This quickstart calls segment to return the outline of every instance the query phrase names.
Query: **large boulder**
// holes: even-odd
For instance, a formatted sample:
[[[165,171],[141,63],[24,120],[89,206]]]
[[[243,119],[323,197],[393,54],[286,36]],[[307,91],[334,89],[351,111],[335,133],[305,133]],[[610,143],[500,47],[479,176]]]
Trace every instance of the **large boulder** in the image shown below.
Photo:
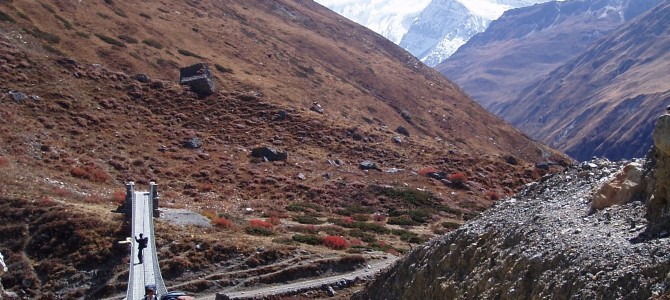
[[[665,155],[670,156],[670,115],[667,114],[663,115],[657,120],[653,135],[654,146],[661,152]]]
[[[213,94],[215,86],[213,80],[212,75],[207,64],[199,63],[191,66],[180,69],[180,84],[190,86],[191,90],[197,94],[201,97]]]
[[[288,158],[288,153],[280,151],[278,149],[270,147],[258,147],[253,149],[251,155],[257,158],[262,158],[268,161],[284,161]]]
[[[627,165],[619,172],[615,176],[612,180],[604,183],[594,195],[591,205],[592,209],[601,209],[615,205],[621,205],[634,200],[639,193],[643,191],[642,179],[643,171],[642,164],[634,162]]]

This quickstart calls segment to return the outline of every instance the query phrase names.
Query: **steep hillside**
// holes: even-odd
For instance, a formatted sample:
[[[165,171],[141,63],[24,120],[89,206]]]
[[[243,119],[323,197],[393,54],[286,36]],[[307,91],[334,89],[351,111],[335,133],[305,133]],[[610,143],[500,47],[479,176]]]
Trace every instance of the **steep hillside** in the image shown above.
[[[448,59],[435,68],[458,84],[478,102],[496,114],[500,113],[501,106],[516,100],[522,90],[581,53],[598,40],[625,22],[648,10],[660,1],[587,0],[579,1],[551,2],[507,11],[501,18],[493,22],[485,32],[474,37]]]
[[[650,133],[653,127],[654,117],[661,113],[670,102],[670,82],[667,71],[670,58],[670,32],[667,25],[670,20],[670,5],[666,2],[639,19],[618,30],[588,49],[582,54],[549,74],[535,84],[524,90],[516,101],[499,110],[499,114],[532,136],[560,149],[577,159],[583,160],[595,155],[616,159],[643,156],[651,145]]]
[[[4,205],[0,217],[0,250],[7,258],[10,271],[2,276],[4,288],[24,299],[70,297],[96,298],[124,293],[128,256],[118,243],[127,233],[122,217],[113,212],[123,197],[123,182],[134,180],[139,189],[153,179],[160,185],[161,207],[186,209],[210,217],[214,228],[192,227],[157,219],[159,257],[167,284],[197,294],[286,282],[302,276],[320,276],[339,268],[311,269],[299,261],[362,261],[366,248],[399,254],[437,234],[447,232],[493,204],[497,199],[572,162],[568,158],[526,137],[470,100],[456,86],[387,40],[309,1],[136,1],[108,0],[96,2],[39,1],[5,1],[0,4],[0,119],[4,120],[0,132],[0,198]],[[178,67],[204,61],[211,65],[219,92],[203,98],[178,83]],[[287,153],[287,160],[272,161],[252,156],[252,148],[269,145]],[[313,102],[320,103],[323,113],[310,110]],[[362,256],[347,260],[349,252]]]
[[[352,299],[615,299],[667,299],[670,288],[668,281],[670,260],[665,251],[670,244],[668,237],[668,206],[670,146],[670,115],[664,115],[659,119],[653,135],[655,146],[645,160],[611,162],[606,159],[594,159],[532,185],[453,232],[413,251],[390,270],[382,275]]]

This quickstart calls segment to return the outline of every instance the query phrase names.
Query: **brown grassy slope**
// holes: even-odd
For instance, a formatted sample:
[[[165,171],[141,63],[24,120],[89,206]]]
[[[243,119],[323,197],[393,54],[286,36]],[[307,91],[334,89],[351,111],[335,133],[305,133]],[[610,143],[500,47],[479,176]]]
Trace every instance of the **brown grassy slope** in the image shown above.
[[[531,161],[539,161],[534,146],[508,125],[500,122],[464,96],[455,86],[405,52],[381,37],[340,17],[312,2],[274,1],[196,1],[172,2],[144,1],[116,1],[110,6],[104,2],[88,3],[53,2],[7,3],[3,9],[19,23],[18,27],[34,31],[34,28],[57,35],[62,41],[50,45],[71,57],[118,68],[128,73],[143,72],[156,78],[173,80],[177,75],[175,66],[182,66],[202,60],[232,69],[233,74],[219,74],[222,90],[238,89],[243,85],[247,90],[261,93],[276,102],[305,107],[313,101],[321,103],[333,118],[343,122],[360,122],[365,118],[393,129],[399,125],[407,126],[412,133],[424,133],[431,137],[440,137],[453,144],[463,140],[471,152],[494,154],[508,152]],[[122,41],[120,35],[130,36],[139,42],[135,44],[124,42],[124,47],[113,46],[100,39],[96,34]],[[160,51],[141,42],[154,39],[164,47]],[[412,124],[407,123],[399,114],[404,109],[412,116]],[[200,59],[179,54],[178,50],[186,50],[205,58]],[[19,13],[27,16],[30,21],[17,17]],[[489,138],[495,139],[496,144],[491,144]],[[64,21],[72,28],[67,30]]]
[[[413,202],[417,187],[423,189],[440,212],[431,211],[426,225],[407,228],[423,234],[446,219],[460,222],[492,204],[491,194],[509,194],[546,172],[535,168],[535,162],[567,162],[560,154],[530,140],[481,109],[446,80],[388,42],[310,2],[259,1],[221,2],[143,2],[117,0],[91,3],[55,1],[29,2],[15,1],[1,3],[0,34],[1,85],[0,112],[0,160],[8,163],[12,170],[3,169],[1,191],[21,209],[36,199],[55,198],[64,204],[90,207],[82,213],[87,218],[110,220],[107,225],[94,228],[111,240],[104,228],[122,225],[110,213],[114,206],[107,199],[129,179],[138,182],[138,190],[151,179],[160,183],[161,206],[224,213],[241,228],[230,231],[194,229],[206,242],[190,239],[181,246],[188,255],[172,248],[173,241],[193,235],[188,229],[157,228],[164,240],[159,253],[170,285],[211,273],[225,258],[214,253],[250,255],[247,250],[232,246],[277,246],[272,237],[247,239],[243,226],[249,218],[261,218],[271,212],[299,216],[286,208],[293,203],[313,203],[324,209],[319,217],[325,220],[339,210],[361,205],[374,212],[423,209]],[[38,281],[21,295],[29,298],[53,292],[56,296],[75,295],[98,296],[123,291],[125,263],[121,254],[104,267],[103,277],[95,277],[63,256],[54,258],[82,279],[73,286],[56,285],[66,276],[44,277],[36,267],[45,260],[39,254],[0,244],[1,252],[26,259],[25,267],[12,268],[7,278],[19,270]],[[214,71],[221,92],[201,100],[186,88],[176,85],[177,67],[202,60],[225,67]],[[412,173],[429,165],[448,173],[463,173],[468,179],[465,187],[456,187]],[[268,163],[249,158],[249,150],[256,145],[274,145],[289,152],[288,162]],[[364,159],[374,160],[383,168],[404,169],[393,174],[358,170],[358,162]],[[402,123],[413,134],[401,144],[392,143],[393,129]],[[183,148],[183,140],[198,136],[204,147],[194,150]],[[215,290],[223,285],[209,281],[192,287],[191,291]],[[389,234],[379,237],[398,249],[407,243]],[[403,187],[406,199],[383,191],[385,185]],[[203,258],[193,250],[196,244],[212,245],[213,250]],[[327,108],[325,116],[306,109],[313,100]],[[81,246],[77,251],[96,256],[106,248]],[[139,71],[150,75],[152,82],[141,83],[131,77]],[[121,36],[130,41],[114,46],[102,40]],[[276,234],[289,239],[293,233],[282,224]],[[160,50],[140,42],[150,38],[164,46]],[[10,91],[19,91],[34,98],[15,100]],[[177,53],[181,48],[205,57],[198,59]],[[14,281],[9,290],[20,291],[25,283]],[[411,116],[411,125],[398,114],[403,109]],[[185,274],[169,271],[184,265],[190,268]],[[337,167],[326,160],[341,159],[345,165]],[[519,159],[517,165],[505,161],[510,154]],[[11,230],[1,241],[10,241],[16,232]],[[245,207],[256,209],[252,215],[242,215]],[[298,173],[305,174],[306,180],[295,179]],[[181,254],[194,260],[174,258]]]
[[[533,136],[539,138],[580,160],[584,160],[594,155],[617,159],[645,156],[652,144],[651,133],[657,116],[662,113],[669,102],[670,88],[667,71],[670,54],[670,39],[667,24],[670,19],[670,5],[664,3],[626,26],[614,32],[568,63],[552,72],[540,81],[526,89],[512,107],[506,107],[500,114]],[[533,114],[535,118],[526,118]]]

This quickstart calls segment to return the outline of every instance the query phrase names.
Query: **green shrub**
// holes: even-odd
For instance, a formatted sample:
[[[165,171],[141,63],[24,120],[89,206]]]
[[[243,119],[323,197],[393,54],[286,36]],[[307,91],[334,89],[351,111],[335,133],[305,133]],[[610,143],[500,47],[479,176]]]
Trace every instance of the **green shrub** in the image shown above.
[[[412,220],[416,221],[416,222],[424,224],[429,222],[432,215],[432,214],[429,210],[423,209],[416,209],[418,210],[413,210],[409,211],[409,216],[410,216]]]
[[[16,23],[16,21],[9,15],[1,11],[0,12],[0,21],[3,21],[12,23]]]
[[[398,216],[396,217],[389,217],[387,221],[387,224],[393,225],[397,225],[412,226],[418,225],[418,223],[411,218],[407,216]]]
[[[185,56],[195,57],[198,58],[203,59],[203,57],[199,55],[189,51],[188,50],[178,49],[177,52]]]
[[[51,44],[58,44],[61,40],[59,36],[46,32],[42,31],[38,28],[34,28],[30,33],[37,38],[41,39]]]
[[[215,67],[219,72],[224,73],[233,73],[233,69],[224,67],[222,65],[216,64],[215,63]]]
[[[134,38],[133,37],[128,35],[122,35],[124,34],[120,35],[119,34],[118,38],[126,42],[131,44],[135,44],[138,43],[138,40]]]
[[[312,245],[321,245],[323,242],[322,238],[316,235],[308,235],[296,234],[291,238],[295,241],[301,243]]]
[[[144,13],[139,13],[140,16],[145,18],[147,19],[151,19],[151,18],[148,14]]]
[[[355,222],[352,224],[354,228],[357,228],[367,232],[374,232],[380,234],[387,234],[391,231],[390,230],[384,226],[376,223],[359,222]]]
[[[115,8],[114,13],[117,15],[121,17],[127,18],[127,14],[122,10],[120,9],[116,9]]]
[[[69,21],[58,15],[54,15],[63,25],[66,29],[71,30],[73,29],[73,27],[71,23]]]
[[[143,43],[154,48],[158,49],[162,49],[163,47],[164,46],[157,41],[152,39],[146,39],[142,41],[144,42]]]
[[[55,11],[53,7],[52,7],[48,4],[41,2],[39,2],[42,7],[49,12],[53,14],[55,14]]]
[[[101,12],[97,12],[97,16],[98,15],[104,19],[111,19],[109,18],[111,17],[106,14]]]
[[[312,215],[299,215],[301,216],[297,216],[293,217],[293,220],[301,224],[321,224],[326,223],[323,221],[318,219],[316,216]]]
[[[43,44],[42,47],[47,51],[54,54],[62,56],[65,56],[65,54],[61,51],[59,49],[55,48],[52,46],[48,44]]]
[[[91,36],[87,33],[78,31],[74,33],[83,38],[89,39],[88,38]]]
[[[120,47],[126,47],[126,45],[122,42],[110,37],[106,36],[102,34],[93,34],[97,37],[103,41],[109,44],[114,45]]]
[[[249,235],[269,236],[273,235],[274,233],[271,229],[259,227],[254,227],[250,226],[245,228],[246,233],[251,234]]]

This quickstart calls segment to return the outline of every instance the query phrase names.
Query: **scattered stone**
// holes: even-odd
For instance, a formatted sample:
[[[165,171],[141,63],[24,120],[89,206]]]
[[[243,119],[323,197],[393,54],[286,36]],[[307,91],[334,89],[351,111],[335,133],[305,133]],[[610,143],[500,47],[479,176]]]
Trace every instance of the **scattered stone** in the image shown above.
[[[545,170],[549,170],[549,164],[547,163],[538,163],[534,166],[538,169]]]
[[[285,120],[288,114],[287,113],[287,112],[282,110],[281,112],[280,110],[277,116],[278,120]]]
[[[336,295],[337,294],[332,287],[333,286],[328,286],[327,289],[327,293],[329,297],[332,297]]]
[[[305,180],[306,178],[306,176],[302,173],[300,173],[295,177],[300,180]]]
[[[512,155],[508,155],[510,156],[507,156],[505,160],[506,160],[507,163],[513,165],[517,165],[518,163],[518,161],[516,157]]]
[[[150,81],[150,79],[148,75],[139,73],[141,74],[136,74],[136,75],[132,77],[139,82],[144,83],[149,83]]]
[[[410,134],[408,130],[404,127],[402,126],[398,126],[396,130],[397,133],[404,135],[408,137],[410,136]]]
[[[402,138],[399,136],[394,136],[392,139],[393,142],[399,144],[403,143],[402,142]]]
[[[402,118],[409,123],[412,123],[412,119],[410,113],[406,110],[402,109],[400,113]]]
[[[9,91],[9,94],[15,102],[22,102],[28,99],[28,96],[21,92],[15,91]]]
[[[215,88],[212,76],[208,65],[203,63],[199,63],[180,69],[180,84],[190,86],[191,90],[201,97],[213,94]]]
[[[359,168],[363,170],[374,170],[381,171],[381,169],[377,166],[375,162],[369,161],[364,161],[359,164]]]
[[[427,177],[432,178],[438,180],[446,180],[448,175],[446,172],[432,172],[426,174]]]
[[[197,149],[201,147],[202,146],[202,142],[200,138],[196,137],[192,137],[194,138],[187,139],[184,143],[184,147],[191,149]]]
[[[311,110],[316,112],[322,114],[324,113],[324,109],[321,106],[321,105],[316,102],[313,102],[311,108],[310,108]]]
[[[263,158],[267,161],[284,161],[288,158],[288,153],[286,152],[282,152],[275,148],[267,147],[257,147],[253,149],[252,148],[251,156],[259,158]]]

